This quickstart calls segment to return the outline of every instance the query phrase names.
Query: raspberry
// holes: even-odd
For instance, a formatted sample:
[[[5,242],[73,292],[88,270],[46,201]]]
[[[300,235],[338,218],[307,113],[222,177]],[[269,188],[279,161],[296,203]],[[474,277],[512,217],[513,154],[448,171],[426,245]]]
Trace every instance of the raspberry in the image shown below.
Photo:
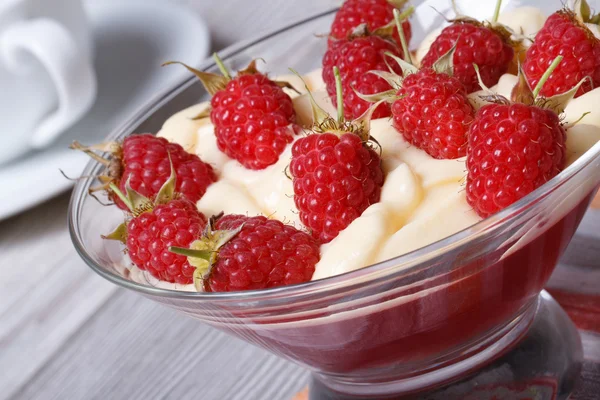
[[[204,282],[205,290],[211,292],[220,292],[261,289],[300,283],[310,281],[320,257],[318,243],[310,235],[280,221],[268,219],[264,216],[248,217],[241,215],[227,215],[218,219],[215,225],[216,230],[234,230],[244,224],[240,232],[218,250],[217,260],[212,267],[209,276]]]
[[[466,155],[466,134],[474,116],[474,110],[468,100],[463,84],[457,79],[445,73],[439,73],[430,68],[425,68],[409,75],[404,79],[397,95],[403,96],[392,104],[393,125],[408,142],[424,150],[434,158],[452,159]]]
[[[395,44],[377,36],[364,36],[337,41],[325,54],[323,60],[323,77],[329,95],[333,103],[337,106],[335,79],[332,67],[337,66],[340,70],[342,78],[345,118],[354,119],[360,117],[372,104],[358,97],[355,91],[364,94],[373,94],[392,89],[390,84],[381,78],[368,72],[372,70],[388,70],[385,60],[384,53],[388,51],[395,55],[399,56],[401,52]],[[374,113],[372,118],[390,117],[390,107],[388,103],[380,105]],[[401,73],[400,67],[393,65],[394,69],[397,73]]]
[[[196,209],[195,204],[185,199],[177,199],[161,205],[157,205],[151,210],[131,219],[127,225],[127,238],[126,243],[129,256],[133,263],[142,270],[146,270],[153,276],[160,280],[182,284],[189,284],[193,282],[193,275],[195,268],[189,264],[186,257],[172,253],[167,249],[171,246],[187,247],[200,236],[207,222],[206,217]]]
[[[464,84],[468,93],[481,90],[473,64],[477,64],[484,84],[489,87],[495,85],[503,74],[507,72],[514,55],[514,50],[507,42],[502,35],[487,27],[473,22],[461,21],[456,21],[451,25],[445,28],[431,45],[430,49],[423,59],[421,65],[425,67],[431,67],[437,60],[451,49],[458,40],[453,60],[454,68],[454,76]]]
[[[214,125],[218,148],[230,157],[237,160],[248,169],[259,170],[276,163],[287,144],[292,142],[294,130],[289,128],[296,120],[291,98],[275,83],[262,74],[258,73],[245,73],[229,81],[224,89],[216,92],[211,101],[212,109],[210,116]]]
[[[574,14],[567,10],[561,10],[551,15],[546,21],[542,29],[538,32],[532,45],[527,51],[524,66],[524,72],[531,86],[535,87],[548,67],[558,55],[563,55],[563,60],[545,83],[541,91],[542,95],[548,97],[565,92],[571,89],[585,77],[590,77],[592,82],[586,81],[577,91],[576,96],[582,95],[600,84],[600,41],[594,37],[590,30],[576,20]]]
[[[467,181],[466,192],[468,202],[480,216],[486,217],[510,205],[533,191],[555,176],[565,167],[565,147],[566,133],[557,116],[553,111],[522,104],[488,104],[479,109],[468,133]]]
[[[119,180],[119,187],[124,192],[128,181],[132,189],[144,196],[150,198],[154,197],[171,174],[169,155],[174,167],[177,179],[176,191],[183,197],[193,202],[197,201],[204,195],[208,186],[217,180],[216,176],[211,166],[203,162],[197,155],[188,153],[178,144],[169,142],[164,138],[154,136],[150,134],[131,135],[124,139],[122,146],[122,175]],[[119,208],[127,210],[127,206],[116,196],[111,196]]]
[[[330,30],[330,36],[335,39],[346,39],[349,34],[357,27],[365,22],[369,31],[373,31],[391,22],[394,18],[393,14],[394,6],[389,0],[347,0],[342,5],[336,14]],[[402,25],[407,44],[409,44],[412,35],[410,22],[405,20]],[[401,42],[396,28],[394,30],[394,39],[399,48],[401,48]]]
[[[313,236],[324,243],[331,241],[369,206],[379,201],[384,178],[378,154],[373,150],[365,145],[360,137],[353,133],[339,133],[340,136],[332,133],[316,133],[300,139],[293,144],[290,170],[293,178],[294,198],[302,223],[311,231]]]

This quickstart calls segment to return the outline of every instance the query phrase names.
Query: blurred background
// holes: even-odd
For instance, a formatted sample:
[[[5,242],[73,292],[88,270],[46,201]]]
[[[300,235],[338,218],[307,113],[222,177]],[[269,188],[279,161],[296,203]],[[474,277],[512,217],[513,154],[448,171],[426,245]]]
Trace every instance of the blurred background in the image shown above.
[[[98,142],[157,94],[189,75],[183,69],[159,67],[166,60],[178,60],[198,66],[210,53],[338,6],[338,0],[21,0],[0,0],[0,133],[5,144],[0,150],[0,400],[9,399],[266,399],[287,399],[307,384],[307,371],[223,334],[107,282],[87,268],[74,251],[65,221],[72,182],[60,173],[75,179],[87,161],[85,156],[66,149],[73,139],[89,144]],[[583,268],[599,266],[600,246],[598,235],[599,211],[592,211],[586,218],[563,262]],[[559,270],[554,280],[558,286],[567,279]],[[586,284],[600,287],[600,281]]]

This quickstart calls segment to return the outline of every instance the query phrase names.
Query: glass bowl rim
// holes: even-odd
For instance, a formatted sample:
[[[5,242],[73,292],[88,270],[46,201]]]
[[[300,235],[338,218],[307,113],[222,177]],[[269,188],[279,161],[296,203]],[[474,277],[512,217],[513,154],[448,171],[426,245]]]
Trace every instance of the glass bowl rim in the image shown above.
[[[571,179],[579,172],[596,160],[600,160],[600,141],[596,144],[558,175],[533,192],[501,211],[449,236],[399,256],[349,272],[313,281],[267,289],[245,291],[212,293],[204,292],[192,292],[154,287],[130,280],[110,271],[97,263],[87,251],[78,229],[81,209],[88,188],[94,179],[92,172],[100,167],[96,161],[90,160],[83,171],[82,176],[73,189],[68,210],[68,226],[72,242],[79,256],[97,273],[106,279],[120,286],[148,295],[171,298],[218,301],[263,300],[277,298],[290,298],[296,295],[314,292],[324,292],[357,283],[366,284],[370,282],[369,275],[374,275],[373,279],[387,278],[398,272],[409,273],[423,264],[431,254],[442,255],[484,235],[491,234],[548,196],[556,189]],[[198,82],[195,77],[189,77],[158,93],[120,126],[108,135],[109,140],[124,137],[136,126],[147,119],[165,103]],[[221,58],[225,60],[238,54],[248,48],[304,24],[309,23],[331,14],[339,9],[336,7],[290,24],[258,37],[239,42],[220,51]],[[202,63],[199,69],[204,70],[214,67],[216,63],[209,59]],[[399,266],[410,263],[414,265],[404,269]],[[358,280],[366,275],[366,279]]]

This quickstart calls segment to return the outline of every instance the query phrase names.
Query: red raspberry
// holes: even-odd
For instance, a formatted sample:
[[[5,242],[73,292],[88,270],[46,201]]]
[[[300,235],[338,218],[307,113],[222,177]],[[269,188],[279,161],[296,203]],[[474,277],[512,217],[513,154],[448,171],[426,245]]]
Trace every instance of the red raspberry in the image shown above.
[[[205,291],[220,292],[261,289],[300,283],[310,281],[320,257],[318,243],[310,235],[280,221],[269,219],[263,216],[251,217],[240,215],[226,215],[217,220],[215,226],[216,230],[233,230],[243,224],[241,231],[218,250],[217,260],[210,271],[210,276],[204,281]]]
[[[335,39],[346,39],[349,34],[357,27],[365,22],[369,31],[373,31],[389,23],[394,20],[393,11],[396,7],[389,0],[347,0],[342,5],[338,11],[332,24],[330,32],[330,36]],[[410,22],[405,20],[402,25],[407,44],[409,44],[412,35]],[[394,29],[394,39],[398,46],[398,49],[402,47],[397,29]]]
[[[293,178],[294,198],[302,223],[311,230],[313,236],[324,243],[332,240],[355,219],[359,217],[366,208],[379,201],[384,179],[379,156],[375,151],[365,145],[357,134],[340,132],[339,136],[332,133],[311,134],[293,143],[290,170]]]
[[[169,155],[176,173],[176,191],[183,197],[193,202],[197,201],[204,195],[208,186],[217,180],[215,173],[210,165],[202,161],[197,155],[186,152],[179,144],[169,142],[164,138],[154,136],[150,134],[131,135],[124,139],[122,146],[122,174],[119,180],[119,188],[125,193],[125,187],[128,181],[132,189],[145,197],[152,198],[156,195],[171,173]],[[116,196],[110,195],[117,206],[124,210],[128,210],[127,206]]]
[[[164,204],[154,206],[152,211],[145,212],[131,219],[127,225],[127,238],[126,243],[129,256],[133,263],[142,270],[146,270],[153,276],[160,280],[182,284],[189,284],[193,282],[193,275],[195,268],[189,264],[186,257],[172,253],[167,249],[171,246],[187,247],[200,236],[207,223],[206,217],[196,209],[195,204],[185,199],[176,199]]]
[[[248,169],[259,170],[276,163],[287,144],[292,142],[294,130],[289,128],[295,121],[295,113],[291,98],[275,83],[259,72],[239,75],[227,83],[225,89],[218,91],[211,100],[212,110],[210,116],[215,128],[215,135],[217,139],[218,148],[230,157],[237,160]]]
[[[342,79],[345,117],[349,120],[359,118],[372,104],[357,96],[355,90],[363,94],[373,94],[392,89],[390,84],[383,79],[367,72],[374,70],[388,70],[385,60],[384,53],[388,51],[395,55],[399,56],[401,52],[395,44],[378,36],[364,36],[337,41],[325,54],[323,60],[323,71],[322,75],[332,102],[337,106],[335,79],[332,67],[337,66],[340,70]],[[374,113],[372,118],[390,117],[390,105],[386,103],[380,105]],[[394,70],[400,74],[400,68],[394,63]]]
[[[466,191],[468,202],[480,216],[486,217],[510,205],[533,191],[555,176],[565,167],[565,147],[566,133],[559,120],[558,116],[552,111],[522,104],[487,104],[477,112],[468,134],[467,167],[468,172]]]
[[[437,60],[451,49],[458,40],[453,60],[454,68],[454,76],[464,84],[468,94],[481,89],[472,63],[478,64],[483,84],[489,87],[495,85],[503,74],[507,72],[514,56],[514,50],[500,34],[485,26],[471,22],[461,21],[456,21],[451,25],[445,28],[432,44],[430,49],[423,59],[421,64],[425,67],[431,67]]]
[[[524,72],[531,86],[535,87],[548,67],[558,55],[565,57],[545,83],[541,91],[542,95],[548,97],[565,92],[571,89],[585,77],[590,77],[592,82],[586,81],[577,92],[576,97],[585,93],[600,85],[600,41],[594,37],[591,31],[576,20],[574,14],[567,10],[561,10],[551,15],[546,21],[542,29],[538,32],[532,45],[527,51],[524,66]]]
[[[430,68],[425,68],[407,76],[397,94],[403,97],[392,104],[393,125],[404,137],[408,142],[424,150],[434,158],[445,159],[451,159],[460,157],[466,154],[467,131],[473,119],[475,112],[468,100],[463,84],[457,79],[445,73],[439,73]]]

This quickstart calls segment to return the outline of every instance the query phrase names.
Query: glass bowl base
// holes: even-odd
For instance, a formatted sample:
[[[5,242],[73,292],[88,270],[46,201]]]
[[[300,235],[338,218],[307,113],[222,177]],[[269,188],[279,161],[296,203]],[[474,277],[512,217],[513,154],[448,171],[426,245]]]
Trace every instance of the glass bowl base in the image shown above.
[[[338,384],[313,373],[311,380],[309,400],[412,399],[443,400],[531,399],[542,400],[566,400],[574,388],[580,372],[583,354],[580,338],[576,328],[567,315],[550,295],[544,291],[540,295],[531,317],[515,325],[492,345],[486,347],[468,358],[421,375],[381,383],[363,384]]]

